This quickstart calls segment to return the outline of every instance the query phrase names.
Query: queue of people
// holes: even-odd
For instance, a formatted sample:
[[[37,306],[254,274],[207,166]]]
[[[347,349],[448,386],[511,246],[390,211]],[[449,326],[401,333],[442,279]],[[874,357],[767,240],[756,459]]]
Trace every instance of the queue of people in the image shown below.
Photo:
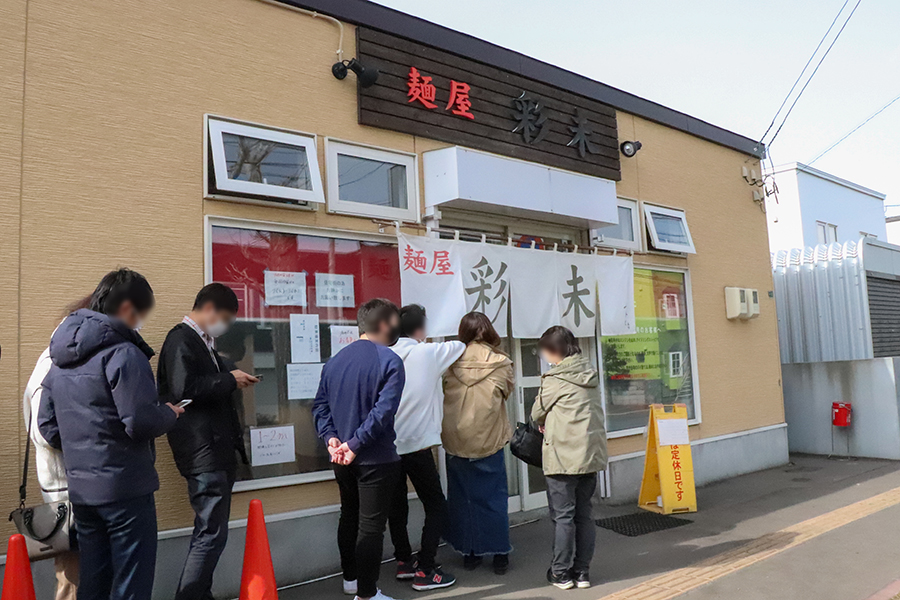
[[[119,269],[106,275],[92,295],[72,306],[39,360],[25,392],[25,420],[36,449],[39,479],[45,499],[71,501],[79,550],[56,556],[57,600],[150,599],[157,551],[155,439],[166,434],[195,515],[192,537],[175,596],[176,600],[210,600],[214,571],[227,541],[232,489],[239,459],[246,461],[242,431],[234,400],[235,393],[260,381],[218,354],[215,342],[236,320],[239,302],[230,287],[214,283],[201,288],[189,313],[166,335],[155,380],[149,362],[154,353],[138,333],[156,303],[148,280],[134,271]],[[514,388],[514,369],[488,316],[475,311],[462,317],[456,341],[428,342],[426,309],[415,304],[400,309],[388,300],[372,299],[358,309],[359,338],[325,363],[313,407],[316,429],[329,453],[340,495],[341,508],[337,537],[345,593],[361,600],[391,600],[378,589],[385,530],[389,529],[397,563],[395,576],[419,592],[452,586],[457,579],[436,561],[441,538],[462,556],[465,570],[477,569],[489,555],[496,575],[509,570],[510,543],[505,448],[512,435],[506,404]],[[542,358],[552,366],[545,372],[531,416],[544,434],[543,467],[554,534],[548,582],[562,589],[587,587],[595,537],[590,507],[599,472],[606,467],[606,438],[598,375],[569,330],[553,326],[538,341]],[[414,554],[408,532],[408,479],[426,511],[418,552]],[[443,492],[434,452],[441,444],[446,452],[447,497]]]

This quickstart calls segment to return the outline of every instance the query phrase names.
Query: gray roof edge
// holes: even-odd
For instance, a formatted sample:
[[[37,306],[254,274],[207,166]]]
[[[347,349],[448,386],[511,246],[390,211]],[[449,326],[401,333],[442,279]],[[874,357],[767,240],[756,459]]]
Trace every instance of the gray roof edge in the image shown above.
[[[367,0],[273,0],[281,4],[318,12],[352,24],[375,29],[489,65],[495,66],[603,103],[615,108],[752,156],[764,158],[765,147],[752,139],[630,93],[567,70],[472,36]]]

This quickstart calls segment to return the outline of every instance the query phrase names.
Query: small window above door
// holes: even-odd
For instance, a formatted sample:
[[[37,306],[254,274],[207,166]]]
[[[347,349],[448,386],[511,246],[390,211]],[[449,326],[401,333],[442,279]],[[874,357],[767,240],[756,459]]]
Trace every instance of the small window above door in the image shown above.
[[[645,218],[652,248],[661,251],[692,254],[696,253],[684,211],[645,204],[644,205]]]
[[[618,224],[601,227],[591,230],[591,240],[593,244],[637,251],[642,249],[641,244],[640,221],[637,201],[619,198],[617,204]]]
[[[418,183],[416,172],[416,155],[391,151],[326,139],[326,154],[328,193],[328,210],[332,212],[417,223],[419,214]]]
[[[219,195],[257,200],[270,200],[293,204],[319,203],[324,202],[324,192],[318,164],[315,136],[208,117],[208,125],[211,177],[208,178],[210,195],[215,196]]]

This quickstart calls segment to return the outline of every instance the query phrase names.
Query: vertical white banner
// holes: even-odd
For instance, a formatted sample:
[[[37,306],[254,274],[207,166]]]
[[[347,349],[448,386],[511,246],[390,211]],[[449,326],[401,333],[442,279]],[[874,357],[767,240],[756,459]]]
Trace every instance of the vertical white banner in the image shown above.
[[[509,263],[510,299],[513,337],[519,339],[540,337],[547,328],[560,324],[560,309],[557,296],[557,288],[555,274],[557,270],[557,253],[545,250],[529,249],[512,249],[508,250]]]
[[[560,319],[560,324],[572,331],[577,338],[594,337],[596,332],[597,294],[595,263],[598,257],[591,255],[568,253],[557,253],[556,282]]]
[[[600,310],[600,326],[602,335],[624,335],[636,333],[635,322],[634,275],[633,258],[629,256],[600,256],[595,259],[596,276],[598,283],[598,294]]]
[[[457,334],[459,322],[466,311],[466,303],[462,280],[462,263],[458,243],[448,240],[441,240],[417,236],[407,236],[400,234],[398,238],[398,243],[401,277],[401,295],[403,305],[414,303],[425,306],[428,317],[429,336],[449,336]]]
[[[487,315],[501,337],[506,337],[508,330],[509,299],[510,283],[510,260],[515,251],[504,246],[481,243],[473,243],[459,242],[459,248],[462,264],[462,279],[467,311],[478,311]]]

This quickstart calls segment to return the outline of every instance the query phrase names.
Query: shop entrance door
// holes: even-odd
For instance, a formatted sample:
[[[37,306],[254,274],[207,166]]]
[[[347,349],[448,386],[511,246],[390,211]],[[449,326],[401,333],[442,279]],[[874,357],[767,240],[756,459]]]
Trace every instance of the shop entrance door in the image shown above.
[[[537,339],[515,339],[514,344],[514,360],[516,372],[516,388],[514,397],[515,409],[515,420],[513,425],[518,422],[526,422],[530,417],[531,411],[540,388],[542,368],[542,363],[538,351]],[[518,487],[522,510],[529,510],[547,506],[546,483],[542,470],[516,459],[518,482]],[[543,370],[548,366],[545,363]]]

